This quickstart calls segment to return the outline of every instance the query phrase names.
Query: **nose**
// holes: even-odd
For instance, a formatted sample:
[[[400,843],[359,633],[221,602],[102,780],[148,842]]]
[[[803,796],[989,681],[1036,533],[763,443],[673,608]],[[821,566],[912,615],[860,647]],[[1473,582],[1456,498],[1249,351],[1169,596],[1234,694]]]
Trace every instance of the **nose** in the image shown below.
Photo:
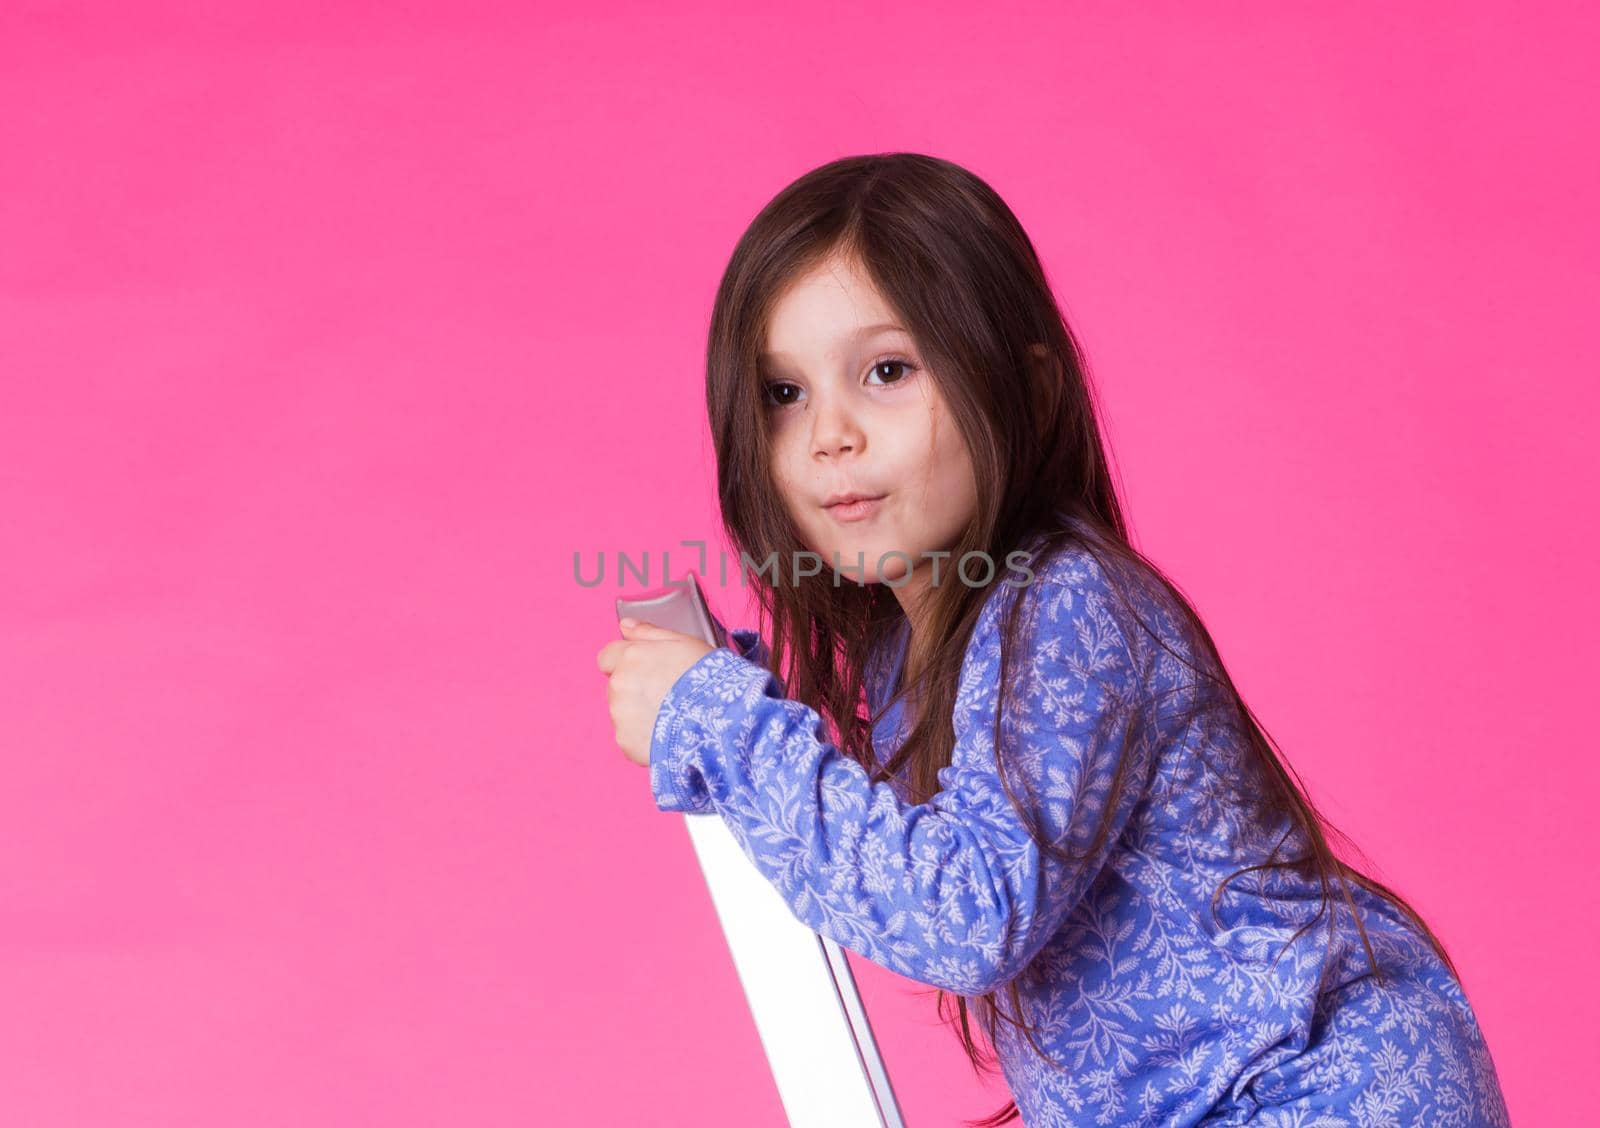
[[[812,443],[814,455],[836,458],[847,452],[859,453],[864,445],[864,435],[858,422],[842,403],[836,402],[834,397],[819,397],[814,401],[817,405],[813,417]]]

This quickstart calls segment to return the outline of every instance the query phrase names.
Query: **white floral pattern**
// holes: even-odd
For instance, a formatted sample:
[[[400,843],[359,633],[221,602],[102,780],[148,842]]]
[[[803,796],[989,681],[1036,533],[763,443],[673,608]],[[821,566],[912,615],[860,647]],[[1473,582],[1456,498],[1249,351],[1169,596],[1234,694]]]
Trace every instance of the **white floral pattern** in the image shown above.
[[[1146,635],[1115,602],[1099,561],[1074,544],[1047,561],[1026,588],[993,587],[964,656],[954,717],[955,751],[930,802],[910,804],[903,778],[870,785],[866,770],[824,739],[821,715],[784,694],[754,631],[730,631],[733,646],[706,653],[668,690],[652,729],[649,776],[659,810],[718,815],[802,922],[852,951],[919,982],[971,997],[1015,981],[1048,1063],[1004,1020],[995,1049],[1027,1128],[1087,1125],[1448,1126],[1509,1124],[1490,1053],[1461,986],[1415,927],[1385,900],[1351,885],[1386,982],[1374,980],[1357,930],[1335,889],[1332,916],[1291,940],[1321,905],[1320,884],[1278,869],[1235,878],[1210,916],[1211,895],[1224,876],[1267,857],[1290,827],[1265,809],[1235,710]],[[1008,673],[1020,679],[1001,724],[1013,792],[1029,795],[1051,840],[1082,849],[1101,816],[1119,753],[1134,759],[1103,850],[1074,872],[1034,844],[1001,785],[993,743],[1003,613],[1020,592],[1027,651],[1008,654]],[[1165,591],[1153,583],[1133,585],[1139,615],[1191,663],[1199,653]],[[904,657],[904,631],[895,645],[868,662],[868,704],[880,708]],[[898,702],[878,719],[873,742],[885,760],[901,739]],[[1200,705],[1187,719],[1163,704],[1129,732],[1128,705],[1161,701]]]

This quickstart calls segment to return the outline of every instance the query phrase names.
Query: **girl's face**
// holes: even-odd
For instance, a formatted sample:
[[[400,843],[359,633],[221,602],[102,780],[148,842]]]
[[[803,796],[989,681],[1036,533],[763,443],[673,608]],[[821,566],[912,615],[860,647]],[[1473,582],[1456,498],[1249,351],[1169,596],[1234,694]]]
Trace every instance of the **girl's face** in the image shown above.
[[[953,558],[927,559],[921,554],[950,549],[976,513],[977,489],[969,452],[934,380],[925,369],[912,337],[898,326],[889,305],[855,263],[837,257],[797,281],[779,300],[767,329],[764,381],[776,479],[788,511],[809,547],[823,558],[823,567],[864,583],[892,580],[901,603],[925,590],[937,561],[939,584],[953,582]],[[828,508],[831,497],[850,492],[876,499],[859,506]],[[905,553],[907,558],[882,556],[891,551]]]

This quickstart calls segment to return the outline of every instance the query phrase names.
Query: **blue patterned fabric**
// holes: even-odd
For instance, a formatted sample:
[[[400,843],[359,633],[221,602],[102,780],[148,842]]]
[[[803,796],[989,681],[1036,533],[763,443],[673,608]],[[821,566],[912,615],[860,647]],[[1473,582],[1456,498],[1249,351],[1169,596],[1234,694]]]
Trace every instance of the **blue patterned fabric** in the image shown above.
[[[911,804],[904,778],[878,783],[826,739],[821,715],[786,696],[758,636],[744,628],[692,665],[668,691],[651,732],[650,780],[659,810],[721,816],[753,862],[806,925],[862,956],[918,982],[973,997],[1015,981],[1048,1063],[1002,1017],[996,1051],[1025,1126],[1250,1124],[1263,1126],[1504,1125],[1509,1121],[1489,1051],[1462,988],[1413,924],[1381,897],[1350,887],[1387,982],[1374,980],[1359,934],[1335,888],[1335,914],[1293,939],[1321,903],[1316,877],[1259,870],[1231,882],[1211,915],[1211,895],[1225,875],[1267,857],[1292,825],[1253,797],[1265,793],[1233,708],[1148,636],[1114,599],[1100,563],[1075,544],[1036,568],[1031,584],[992,587],[964,656],[954,716],[955,750],[931,801]],[[1008,654],[1008,674],[1021,680],[1001,718],[1009,780],[1053,840],[1083,850],[1102,814],[1119,756],[1132,758],[1105,846],[1082,867],[1063,867],[1032,842],[998,776],[993,742],[1003,613],[1020,597],[1025,644]],[[1200,654],[1164,588],[1135,579],[1134,607],[1164,641],[1193,664]],[[907,640],[903,628],[893,646],[874,654],[867,668],[867,701],[875,716],[896,684]],[[884,761],[904,739],[898,705],[881,714],[872,735]],[[1282,847],[1292,857],[1305,840],[1294,830]],[[1134,703],[1148,705],[1137,725],[1127,719]],[[1179,705],[1202,707],[1186,724]]]

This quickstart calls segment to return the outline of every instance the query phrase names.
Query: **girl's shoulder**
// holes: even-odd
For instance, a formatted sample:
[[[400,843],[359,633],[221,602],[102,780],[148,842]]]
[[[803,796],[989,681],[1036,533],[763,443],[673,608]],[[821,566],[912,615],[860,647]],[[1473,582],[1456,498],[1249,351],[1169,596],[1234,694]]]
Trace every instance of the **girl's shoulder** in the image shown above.
[[[1149,568],[1106,550],[1092,548],[1080,538],[1067,538],[1048,545],[1040,534],[1007,559],[1020,561],[1019,569],[988,593],[968,644],[966,661],[976,678],[997,664],[1008,617],[1015,611],[1019,623],[1014,640],[1020,651],[1016,661],[1057,674],[1090,675],[1103,686],[1133,694],[1165,688],[1170,691],[1192,687],[1198,646],[1175,596]]]
[[[1063,666],[1078,674],[1092,673],[1103,684],[1109,679],[1120,680],[1126,691],[1182,680],[1196,650],[1170,593],[1149,572],[1104,551],[1092,550],[1080,536],[1051,540],[1041,532],[1000,561],[965,646],[962,683],[969,691],[998,677],[1002,645],[1008,646],[1005,669],[1060,674]],[[864,671],[869,703],[877,708],[888,691],[904,655],[909,631],[903,622],[869,653]],[[1017,616],[1015,633],[1007,634],[1013,610]]]
[[[993,583],[986,595],[967,646],[968,664],[986,665],[994,659],[1004,639],[1010,639],[1023,650],[1020,657],[1031,663],[1064,659],[1077,652],[1085,641],[1102,650],[1125,650],[1130,667],[1139,657],[1127,615],[1121,608],[1111,569],[1083,544],[1070,541],[1042,547],[1036,538],[1026,548],[1007,557],[1012,570]]]
[[[973,636],[973,643],[992,640],[1008,615],[1017,614],[1038,643],[1047,643],[1051,635],[1093,627],[1117,636],[1132,648],[1138,604],[1150,600],[1149,586],[1138,577],[1137,570],[1098,554],[1079,540],[1067,540],[1048,545],[1038,535],[1007,558],[1010,571],[993,584],[984,601]],[[1012,606],[1020,600],[1024,604],[1019,610]]]

